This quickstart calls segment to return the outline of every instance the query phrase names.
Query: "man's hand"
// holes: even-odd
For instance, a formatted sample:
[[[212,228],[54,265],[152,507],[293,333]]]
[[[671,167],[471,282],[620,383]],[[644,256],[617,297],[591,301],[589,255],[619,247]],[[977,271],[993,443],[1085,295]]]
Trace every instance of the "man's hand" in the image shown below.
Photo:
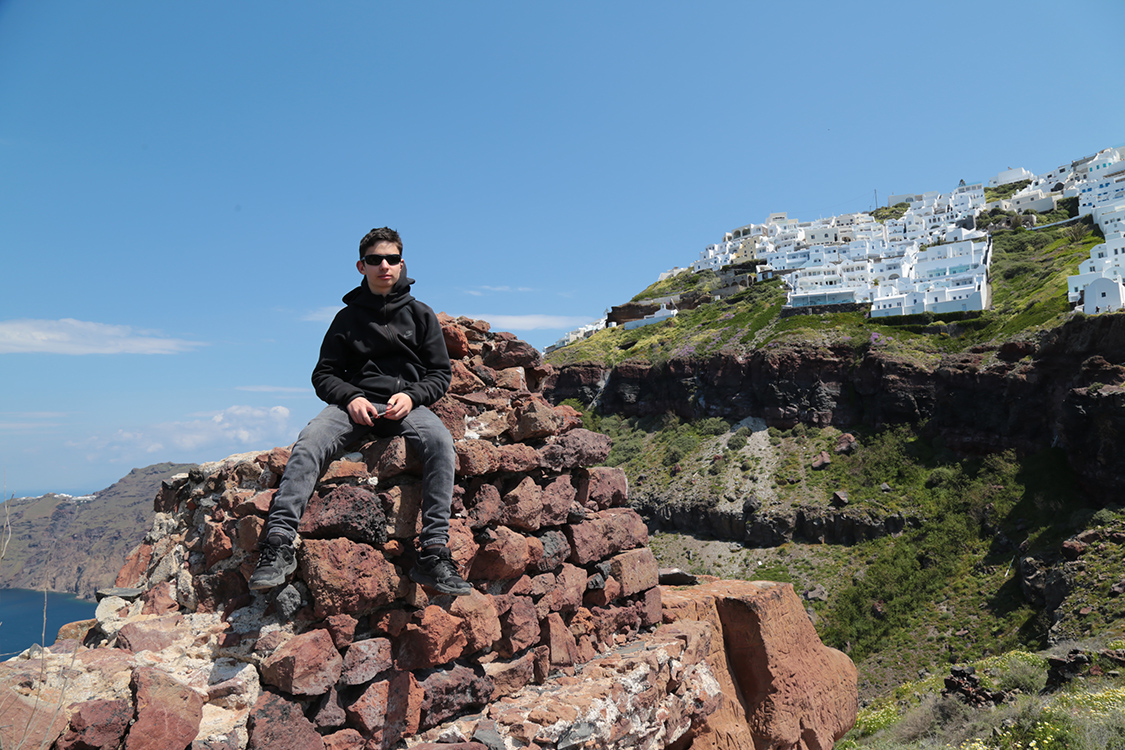
[[[349,402],[346,408],[349,415],[353,422],[368,426],[373,426],[375,420],[380,416],[374,404],[364,397],[360,396]]]
[[[400,420],[406,417],[412,410],[414,405],[411,397],[404,393],[400,392],[392,395],[388,402],[388,406],[385,415],[388,418],[394,420]]]

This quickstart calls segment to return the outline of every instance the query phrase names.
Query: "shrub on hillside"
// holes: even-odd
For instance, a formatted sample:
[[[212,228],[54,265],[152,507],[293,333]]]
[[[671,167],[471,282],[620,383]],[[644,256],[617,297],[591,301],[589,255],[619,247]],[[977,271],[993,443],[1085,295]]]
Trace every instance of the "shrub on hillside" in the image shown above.
[[[697,427],[698,432],[702,435],[715,436],[721,435],[727,432],[729,428],[729,423],[725,420],[719,417],[713,417],[711,418],[706,418],[698,422]]]

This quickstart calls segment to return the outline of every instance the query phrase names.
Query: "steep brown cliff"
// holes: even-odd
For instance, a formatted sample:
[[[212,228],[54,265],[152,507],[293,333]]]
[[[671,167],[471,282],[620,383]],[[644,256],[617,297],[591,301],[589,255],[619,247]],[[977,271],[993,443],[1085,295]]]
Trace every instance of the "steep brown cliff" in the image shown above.
[[[0,587],[38,589],[68,593],[92,600],[96,590],[112,584],[127,553],[143,539],[152,522],[152,498],[163,480],[194,467],[190,464],[162,463],[136,469],[111,486],[88,497],[74,497],[50,494],[41,497],[10,500],[4,503],[11,535],[0,571]]]
[[[721,416],[734,420],[751,416],[763,418],[771,425],[786,428],[801,423],[845,429],[859,425],[875,427],[898,423],[923,423],[951,447],[962,452],[989,452],[1011,448],[1031,452],[1051,447],[1064,448],[1075,471],[1095,498],[1112,499],[1125,490],[1125,403],[1125,315],[1079,316],[1031,341],[975,347],[967,352],[940,356],[933,363],[902,359],[871,343],[766,347],[742,356],[721,355],[701,360],[674,360],[658,365],[627,361],[611,369],[590,363],[560,366],[545,385],[544,392],[554,404],[568,398],[596,404],[603,412],[631,416],[673,413],[685,418]]]

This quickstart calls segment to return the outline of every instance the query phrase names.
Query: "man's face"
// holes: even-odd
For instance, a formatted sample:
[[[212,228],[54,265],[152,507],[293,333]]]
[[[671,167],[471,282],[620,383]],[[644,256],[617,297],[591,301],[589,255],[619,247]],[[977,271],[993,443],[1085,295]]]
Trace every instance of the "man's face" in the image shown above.
[[[369,288],[374,294],[387,295],[399,278],[404,266],[402,262],[395,265],[390,265],[385,261],[381,261],[376,264],[371,264],[362,259],[356,263],[358,271],[365,276]],[[400,256],[399,248],[393,243],[389,242],[380,242],[367,250],[365,257],[372,260],[372,256]]]

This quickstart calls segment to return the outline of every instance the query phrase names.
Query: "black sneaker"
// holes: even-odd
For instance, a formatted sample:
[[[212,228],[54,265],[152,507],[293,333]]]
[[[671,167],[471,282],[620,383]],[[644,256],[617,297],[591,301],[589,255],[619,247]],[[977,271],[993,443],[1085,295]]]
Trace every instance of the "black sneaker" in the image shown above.
[[[277,544],[272,543],[267,540],[261,543],[256,569],[249,580],[248,585],[251,590],[261,590],[273,588],[284,583],[287,577],[294,572],[297,566],[294,547],[291,543]]]
[[[418,555],[417,561],[410,571],[410,578],[416,582],[434,589],[444,594],[459,596],[469,595],[472,591],[471,585],[461,578],[452,560],[452,555],[447,547],[438,547],[430,551],[424,551]]]

